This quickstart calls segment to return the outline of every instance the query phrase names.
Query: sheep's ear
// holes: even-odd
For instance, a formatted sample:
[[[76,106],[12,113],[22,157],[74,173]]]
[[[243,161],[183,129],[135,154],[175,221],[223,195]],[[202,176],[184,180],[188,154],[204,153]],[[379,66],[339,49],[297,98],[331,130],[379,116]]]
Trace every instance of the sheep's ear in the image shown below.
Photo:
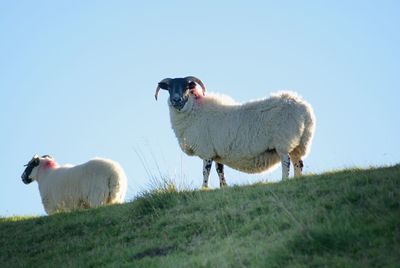
[[[161,89],[168,90],[168,84],[164,82],[159,82],[158,85]]]

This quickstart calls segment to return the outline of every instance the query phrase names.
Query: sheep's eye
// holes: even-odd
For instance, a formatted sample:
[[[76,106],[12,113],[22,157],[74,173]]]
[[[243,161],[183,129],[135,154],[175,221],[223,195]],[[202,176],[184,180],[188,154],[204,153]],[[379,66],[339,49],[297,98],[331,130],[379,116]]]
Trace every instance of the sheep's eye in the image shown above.
[[[190,82],[189,85],[189,89],[194,89],[196,87],[196,83],[192,82]]]

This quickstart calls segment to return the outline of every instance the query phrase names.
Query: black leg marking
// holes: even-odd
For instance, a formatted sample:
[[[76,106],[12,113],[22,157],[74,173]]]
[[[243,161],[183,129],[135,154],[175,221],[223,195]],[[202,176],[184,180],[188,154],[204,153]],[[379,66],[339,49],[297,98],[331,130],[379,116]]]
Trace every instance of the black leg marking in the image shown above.
[[[287,179],[289,177],[290,169],[290,156],[286,154],[281,156],[282,173],[282,179]]]
[[[301,176],[302,174],[303,169],[304,165],[302,160],[300,159],[294,163],[294,173],[295,177]]]
[[[216,168],[217,173],[223,173],[224,172],[224,168],[223,164],[217,163]]]
[[[203,160],[203,183],[202,187],[204,188],[208,188],[208,181],[213,160]]]
[[[211,170],[212,162],[212,160],[207,160],[207,163],[205,167],[209,172]]]
[[[298,162],[299,164],[299,166],[302,170],[304,166],[304,165],[302,160],[299,160]]]
[[[219,163],[216,163],[216,170],[218,174],[220,181],[220,187],[222,187],[227,186],[227,185],[224,174],[224,165]]]
[[[304,165],[302,161],[303,160],[299,160],[295,165],[295,168],[297,168],[301,170],[303,169]]]
[[[290,170],[290,157],[288,156],[286,160],[283,161],[283,163],[286,167],[288,170],[289,172]]]

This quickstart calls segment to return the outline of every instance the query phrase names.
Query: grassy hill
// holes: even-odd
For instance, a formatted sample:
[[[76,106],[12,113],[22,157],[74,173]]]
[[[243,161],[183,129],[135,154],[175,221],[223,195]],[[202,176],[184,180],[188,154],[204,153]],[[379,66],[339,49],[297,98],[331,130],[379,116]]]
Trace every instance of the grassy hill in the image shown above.
[[[395,267],[399,267],[400,261],[400,165],[392,167],[362,170],[355,169],[335,172],[272,184],[258,184],[211,191],[175,191],[170,187],[146,193],[131,203],[47,217],[16,217],[0,219],[0,267],[183,267]]]

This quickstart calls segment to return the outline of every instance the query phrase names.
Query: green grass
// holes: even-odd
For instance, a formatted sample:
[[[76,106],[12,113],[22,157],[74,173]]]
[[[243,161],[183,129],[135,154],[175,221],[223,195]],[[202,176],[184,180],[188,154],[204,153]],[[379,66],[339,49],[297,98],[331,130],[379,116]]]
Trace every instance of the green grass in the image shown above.
[[[148,192],[130,203],[65,214],[58,214],[47,217],[13,217],[0,219],[0,267],[220,267],[399,267],[400,261],[400,165],[392,167],[366,169],[355,169],[333,172],[278,183],[260,184],[209,191],[177,191],[170,185],[162,189]]]

